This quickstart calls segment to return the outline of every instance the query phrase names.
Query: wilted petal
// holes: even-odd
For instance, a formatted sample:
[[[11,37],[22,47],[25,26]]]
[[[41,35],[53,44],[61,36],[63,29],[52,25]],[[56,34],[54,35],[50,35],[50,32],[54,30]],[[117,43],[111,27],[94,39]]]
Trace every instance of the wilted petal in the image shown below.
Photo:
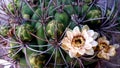
[[[100,51],[97,55],[99,59],[100,58],[104,59],[109,60],[110,58],[109,54],[104,52],[104,50]]]
[[[73,35],[76,36],[80,34],[80,31],[78,26],[76,26],[73,30]]]
[[[103,53],[102,55],[103,59],[109,60],[110,58],[111,57],[107,55],[109,54],[105,54]]]
[[[73,37],[73,33],[70,31],[65,32],[67,33],[67,36],[71,41]]]
[[[118,49],[120,46],[119,44],[114,44],[113,47],[114,45],[115,49]]]
[[[105,42],[108,46],[110,42],[107,40],[105,36],[98,39],[99,44],[101,42]]]
[[[109,56],[114,56],[116,54],[115,47],[111,46],[110,47],[109,52]]]

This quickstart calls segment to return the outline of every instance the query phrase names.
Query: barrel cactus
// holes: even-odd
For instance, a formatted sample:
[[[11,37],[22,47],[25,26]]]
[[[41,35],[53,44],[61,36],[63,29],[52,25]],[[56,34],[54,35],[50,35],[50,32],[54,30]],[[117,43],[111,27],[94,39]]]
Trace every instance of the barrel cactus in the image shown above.
[[[84,67],[86,68],[99,66],[96,64],[100,64],[101,60],[105,61],[109,60],[116,55],[117,52],[116,52],[119,46],[116,41],[117,41],[114,36],[116,34],[120,34],[119,30],[120,30],[118,20],[116,19],[118,11],[117,12],[116,0],[113,3],[112,8],[108,8],[107,3],[102,3],[105,5],[101,5],[99,0],[47,0],[12,0],[8,5],[2,6],[3,10],[8,18],[9,16],[8,20],[7,25],[1,25],[0,30],[0,37],[6,40],[8,44],[6,47],[8,48],[8,55],[9,57],[17,62],[21,68],[25,66],[28,68],[79,68]]]

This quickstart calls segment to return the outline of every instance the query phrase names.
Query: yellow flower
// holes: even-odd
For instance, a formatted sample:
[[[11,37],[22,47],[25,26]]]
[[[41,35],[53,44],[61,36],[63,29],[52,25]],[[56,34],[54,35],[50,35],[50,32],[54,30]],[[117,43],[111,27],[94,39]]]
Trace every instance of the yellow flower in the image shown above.
[[[81,30],[80,30],[78,26],[77,26],[72,30],[70,30],[66,31],[66,34],[67,36],[63,38],[62,42],[61,40],[62,45],[61,46],[64,50],[68,52],[70,57],[72,58],[75,57],[79,57],[85,54],[89,55],[93,55],[94,54],[94,50],[93,47],[95,47],[99,44],[95,41],[96,37],[97,39],[98,33],[93,31],[94,30],[90,30],[88,26],[86,25],[84,26],[83,26]]]
[[[99,59],[100,58],[108,60],[110,59],[110,56],[114,56],[116,53],[116,49],[115,51],[116,47],[115,48],[116,44],[114,45],[110,45],[109,41],[105,38],[107,37],[102,37],[98,39],[98,49],[99,51],[97,55]]]

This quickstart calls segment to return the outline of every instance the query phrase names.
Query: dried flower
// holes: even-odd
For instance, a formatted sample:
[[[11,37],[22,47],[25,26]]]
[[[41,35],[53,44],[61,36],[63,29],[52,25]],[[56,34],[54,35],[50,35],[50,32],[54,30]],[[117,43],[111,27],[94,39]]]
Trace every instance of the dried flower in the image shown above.
[[[75,57],[79,57],[85,54],[89,55],[93,55],[94,54],[94,50],[93,47],[95,47],[99,44],[94,40],[97,38],[98,34],[99,33],[97,33],[92,30],[91,31],[87,25],[86,25],[82,27],[81,31],[80,31],[78,26],[77,26],[72,30],[70,30],[66,31],[67,36],[63,38],[61,47],[68,52],[70,57],[72,58]]]
[[[97,55],[99,59],[100,58],[108,60],[110,59],[110,56],[115,56],[116,52],[115,48],[116,49],[117,48],[113,45],[110,45],[109,41],[105,38],[107,37],[102,37],[98,39],[98,49],[99,51]],[[116,45],[116,44],[115,43],[115,45]]]

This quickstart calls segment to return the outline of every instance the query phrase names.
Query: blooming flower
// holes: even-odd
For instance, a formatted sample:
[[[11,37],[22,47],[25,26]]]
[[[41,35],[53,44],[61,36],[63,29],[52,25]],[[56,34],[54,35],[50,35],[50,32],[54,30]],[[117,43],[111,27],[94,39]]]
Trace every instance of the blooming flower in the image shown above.
[[[114,56],[116,53],[116,49],[115,51],[116,47],[115,49],[116,44],[114,45],[110,45],[109,41],[105,38],[107,37],[102,37],[98,39],[98,49],[99,51],[97,55],[99,59],[100,58],[108,60],[110,59],[110,56]]]
[[[68,52],[70,57],[72,58],[75,57],[79,57],[85,54],[89,55],[93,55],[94,54],[94,50],[93,47],[95,47],[99,44],[95,41],[96,37],[97,39],[98,33],[92,30],[91,31],[87,25],[86,25],[84,26],[83,26],[81,30],[80,30],[78,26],[77,26],[72,30],[70,30],[66,31],[66,34],[67,36],[63,38],[62,42],[61,40],[62,45],[61,46],[64,50]]]

